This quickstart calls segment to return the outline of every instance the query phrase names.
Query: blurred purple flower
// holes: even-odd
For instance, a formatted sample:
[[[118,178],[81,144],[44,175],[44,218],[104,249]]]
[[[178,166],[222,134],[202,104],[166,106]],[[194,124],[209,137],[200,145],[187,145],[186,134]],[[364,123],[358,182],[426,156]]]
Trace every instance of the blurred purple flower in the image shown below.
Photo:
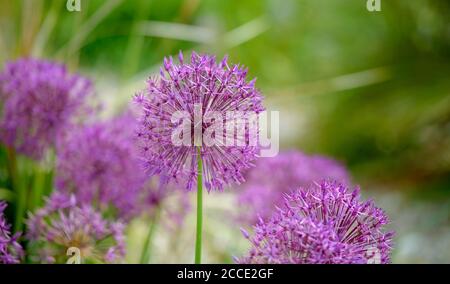
[[[97,206],[103,212],[114,213],[114,217],[119,217],[125,221],[144,212],[151,214],[169,195],[174,193],[174,187],[162,183],[157,176],[149,180],[145,174],[142,163],[138,156],[138,152],[135,141],[135,132],[136,120],[129,112],[119,117],[105,122],[100,122],[80,128],[74,129],[63,138],[57,146],[57,163],[56,186],[59,191],[74,194],[80,204],[91,204]]]
[[[81,262],[86,263],[117,263],[122,261],[125,255],[125,248],[124,225],[119,222],[111,222],[102,218],[102,216],[91,207],[87,205],[78,206],[75,196],[71,196],[56,192],[47,201],[46,206],[38,210],[35,214],[30,216],[27,222],[28,231],[27,237],[30,242],[29,246],[33,260],[46,263],[65,263],[68,258],[67,253],[68,249],[73,247],[79,249],[80,253]]]
[[[393,232],[385,232],[384,227],[388,222],[388,218],[382,210],[374,205],[372,201],[361,202],[358,188],[351,191],[343,185],[336,182],[323,181],[319,184],[313,184],[308,187],[301,188],[297,191],[285,196],[285,203],[267,222],[261,219],[255,227],[255,235],[249,238],[253,246],[246,257],[236,260],[241,263],[287,263],[298,264],[327,263],[333,264],[346,263],[389,263],[392,244]]]
[[[266,218],[270,217],[275,210],[275,207],[283,204],[283,194],[288,193],[301,186],[306,186],[315,180],[320,180],[329,178],[339,180],[345,183],[349,182],[349,176],[344,166],[338,162],[329,158],[321,156],[309,156],[297,151],[292,150],[284,152],[273,158],[262,158],[257,161],[256,166],[247,172],[245,176],[246,181],[241,187],[238,197],[238,202],[240,209],[238,219],[243,222],[253,225],[257,222],[259,217]]]
[[[0,97],[3,107],[0,118],[0,136],[2,141],[18,151],[35,159],[40,159],[48,147],[54,145],[56,138],[72,124],[75,115],[89,110],[85,104],[85,98],[93,91],[90,81],[78,75],[69,74],[64,65],[37,59],[20,59],[7,64],[0,76]]]
[[[4,215],[4,211],[7,206],[6,202],[0,200],[0,264],[18,264],[24,256],[24,252],[21,245],[17,241],[20,236],[20,234],[11,235],[10,229],[12,225],[8,224]]]
[[[146,89],[135,97],[135,101],[140,105],[143,113],[137,135],[142,157],[149,175],[164,174],[191,190],[196,184],[197,176],[197,170],[198,148],[201,147],[201,156],[203,167],[203,178],[207,190],[215,189],[222,190],[224,185],[234,182],[238,183],[243,181],[242,171],[250,167],[258,151],[258,147],[246,143],[242,146],[234,146],[228,147],[217,145],[207,146],[201,137],[200,146],[194,132],[189,145],[173,145],[172,136],[179,127],[181,123],[171,121],[173,113],[183,113],[188,115],[191,125],[190,130],[198,128],[194,123],[196,115],[200,114],[202,120],[201,129],[203,134],[210,125],[206,122],[213,113],[218,114],[225,118],[227,113],[234,111],[229,120],[243,119],[243,115],[235,111],[257,113],[263,110],[262,97],[254,85],[255,81],[246,82],[247,70],[237,65],[229,66],[225,57],[220,63],[216,63],[216,58],[212,56],[193,53],[189,63],[184,62],[181,51],[179,57],[180,64],[174,64],[172,58],[165,59],[159,78],[150,78]],[[225,139],[225,134],[219,132],[215,134]]]
[[[100,209],[117,209],[117,215],[125,219],[139,214],[144,196],[143,188],[146,178],[137,155],[137,149],[134,142],[134,118],[130,115],[124,115],[118,118],[104,122],[99,122],[72,130],[57,144],[57,163],[56,186],[59,191],[74,194],[80,204],[97,204]]]

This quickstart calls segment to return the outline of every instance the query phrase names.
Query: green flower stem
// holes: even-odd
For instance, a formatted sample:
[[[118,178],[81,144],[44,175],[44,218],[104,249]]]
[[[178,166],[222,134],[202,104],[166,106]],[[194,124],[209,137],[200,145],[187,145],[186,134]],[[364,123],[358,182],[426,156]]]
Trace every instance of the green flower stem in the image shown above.
[[[34,173],[33,185],[31,194],[32,196],[32,202],[30,207],[32,207],[29,209],[33,210],[37,208],[41,205],[41,201],[44,193],[45,182],[46,176],[46,172],[39,167],[40,166],[35,166]]]
[[[26,192],[19,182],[17,163],[17,159],[15,149],[11,147],[7,147],[8,163],[9,177],[10,175],[12,189],[15,193],[15,210],[14,231],[16,232],[21,231],[23,223],[23,219],[26,208],[26,203],[27,199]]]
[[[201,262],[202,238],[202,214],[203,208],[202,203],[202,167],[201,150],[199,147],[198,152],[198,165],[197,188],[197,224],[196,233],[195,256],[195,264],[200,264]]]
[[[154,215],[151,222],[144,245],[144,246],[141,253],[140,263],[143,264],[148,264],[150,261],[151,253],[152,251],[151,246],[153,239],[154,234],[156,230],[157,225],[159,218],[160,211],[160,207],[159,206],[155,208],[155,210]]]
[[[43,203],[44,197],[50,194],[53,186],[53,182],[52,177],[53,174],[52,169],[54,168],[55,160],[55,154],[52,152],[50,152],[48,161],[44,164],[37,163],[33,163],[33,181],[31,190],[30,195],[31,202],[29,210],[34,210],[40,207]]]

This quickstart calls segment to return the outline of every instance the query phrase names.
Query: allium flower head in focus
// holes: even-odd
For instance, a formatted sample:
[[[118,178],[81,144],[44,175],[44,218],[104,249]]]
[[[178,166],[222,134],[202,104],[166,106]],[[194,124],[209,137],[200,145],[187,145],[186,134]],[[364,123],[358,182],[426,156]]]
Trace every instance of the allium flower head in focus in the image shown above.
[[[85,104],[85,99],[92,91],[91,83],[83,77],[69,73],[64,65],[37,59],[20,59],[8,64],[0,74],[0,99],[3,109],[0,113],[0,136],[2,141],[22,153],[36,159],[40,159],[49,146],[53,146],[57,138],[62,132],[67,130],[74,121],[74,116],[88,110]]]
[[[111,222],[106,220],[90,206],[86,205],[77,206],[76,197],[66,195],[59,193],[54,193],[47,201],[46,205],[29,218],[27,222],[28,228],[28,232],[27,237],[30,241],[29,248],[32,252],[31,255],[34,261],[47,263],[66,263],[69,257],[67,253],[69,249],[74,248],[78,249],[80,253],[80,261],[83,263],[117,263],[122,261],[125,255],[125,237],[123,232],[124,228],[123,224],[116,222]]]
[[[239,220],[252,225],[256,223],[259,217],[266,218],[270,217],[275,210],[275,206],[281,206],[285,200],[283,198],[285,193],[289,193],[300,186],[308,186],[312,181],[324,179],[335,179],[348,184],[349,176],[345,167],[341,164],[333,159],[317,155],[310,156],[298,151],[291,150],[283,152],[272,158],[262,158],[257,161],[255,167],[246,172],[245,178],[246,182],[241,186],[238,197],[239,208],[243,209],[239,211]]]
[[[6,202],[0,200],[0,264],[16,264],[20,262],[24,255],[24,252],[21,245],[17,241],[19,234],[12,235],[10,230],[11,226],[7,221],[5,217],[4,212],[7,206]]]
[[[215,189],[221,190],[224,185],[234,182],[238,183],[243,181],[242,171],[250,167],[258,152],[258,146],[248,143],[247,131],[242,137],[237,137],[244,143],[231,146],[220,144],[207,145],[204,140],[204,136],[196,137],[195,132],[207,133],[215,123],[218,114],[224,120],[233,121],[239,119],[245,119],[243,113],[259,113],[263,111],[262,97],[255,87],[255,80],[247,81],[247,70],[237,65],[230,65],[225,57],[219,64],[214,56],[193,54],[189,62],[185,62],[180,51],[179,64],[174,63],[172,58],[165,59],[164,64],[159,77],[149,79],[147,89],[135,96],[135,101],[141,106],[142,116],[139,129],[137,134],[142,156],[149,175],[164,174],[184,185],[189,190],[193,188],[197,181],[197,167],[198,153],[200,148],[203,170],[203,177],[205,186],[208,190]],[[180,127],[180,121],[172,116],[177,113],[185,114],[191,122],[188,130],[192,135],[188,145],[174,145],[172,137]],[[227,137],[233,136],[232,132],[218,131],[213,135],[220,140],[225,141]],[[200,123],[195,122],[198,115],[201,119]]]
[[[286,196],[284,205],[268,220],[261,220],[255,227],[254,237],[250,237],[244,232],[245,236],[250,239],[252,246],[247,256],[236,261],[242,263],[280,263],[305,264],[384,263],[389,263],[393,232],[385,232],[385,226],[388,222],[388,218],[382,210],[374,205],[372,201],[360,202],[359,189],[351,191],[343,185],[336,182],[323,181],[319,184],[313,184],[308,187],[304,187]]]

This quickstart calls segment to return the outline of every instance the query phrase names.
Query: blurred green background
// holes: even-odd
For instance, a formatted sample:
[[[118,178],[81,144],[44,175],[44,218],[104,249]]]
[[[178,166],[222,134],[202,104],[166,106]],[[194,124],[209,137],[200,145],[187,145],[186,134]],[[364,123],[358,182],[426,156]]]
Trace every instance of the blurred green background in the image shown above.
[[[265,96],[267,109],[280,111],[281,149],[297,148],[308,153],[319,153],[329,155],[345,163],[350,169],[355,184],[361,184],[364,196],[372,196],[387,212],[397,233],[393,262],[409,263],[450,262],[450,2],[446,0],[382,0],[382,12],[368,12],[365,0],[172,0],[107,0],[81,0],[81,12],[67,12],[65,0],[26,0],[18,1],[0,0],[0,67],[9,60],[24,56],[34,56],[63,61],[72,69],[87,75],[95,82],[99,100],[104,103],[103,116],[109,116],[126,108],[134,92],[142,88],[148,76],[158,71],[164,56],[177,54],[179,50],[213,53],[220,57],[228,53],[232,62],[239,62],[248,67],[251,75],[258,78],[257,84]],[[206,262],[231,262],[230,254],[242,254],[247,244],[231,221],[223,222],[224,217],[233,207],[233,195],[229,192],[208,194],[206,202]],[[194,221],[191,215],[180,233],[160,228],[153,262],[191,262]],[[130,263],[137,260],[146,225],[137,220],[129,229]]]

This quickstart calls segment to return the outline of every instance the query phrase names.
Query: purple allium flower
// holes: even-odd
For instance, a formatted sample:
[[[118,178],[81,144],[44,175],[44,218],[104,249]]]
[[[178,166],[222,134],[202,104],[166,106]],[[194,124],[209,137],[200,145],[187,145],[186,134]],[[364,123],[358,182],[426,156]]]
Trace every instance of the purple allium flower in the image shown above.
[[[21,245],[17,241],[20,236],[20,234],[11,235],[10,229],[12,225],[8,224],[4,215],[4,211],[7,206],[6,202],[0,200],[0,264],[18,264],[24,256],[24,252]]]
[[[74,129],[63,138],[57,146],[57,163],[56,186],[59,191],[75,195],[79,204],[95,204],[100,211],[110,213],[124,220],[128,220],[143,213],[152,215],[154,210],[166,199],[177,191],[174,186],[160,182],[164,179],[155,176],[149,179],[145,174],[135,141],[135,130],[136,120],[129,112],[117,118]],[[183,206],[171,213],[186,212],[187,208]],[[179,201],[184,201],[183,196]],[[175,221],[179,222],[180,216]]]
[[[252,246],[247,256],[236,261],[243,263],[288,263],[295,264],[328,263],[332,264],[349,263],[389,263],[392,242],[393,232],[385,232],[384,227],[388,222],[388,218],[382,210],[374,205],[372,201],[360,202],[359,189],[351,191],[343,185],[336,182],[323,181],[319,184],[313,184],[308,187],[301,188],[297,191],[285,196],[285,203],[267,222],[261,219],[255,227],[255,233],[250,239]]]
[[[74,194],[80,204],[88,204],[95,203],[103,210],[117,210],[117,216],[127,219],[140,213],[145,193],[144,188],[146,177],[137,154],[137,149],[134,136],[134,128],[135,122],[132,116],[128,114],[105,122],[99,122],[72,130],[57,144],[57,163],[56,186],[60,191]]]
[[[255,167],[246,172],[245,177],[246,181],[241,187],[238,197],[238,202],[240,209],[238,220],[252,225],[256,223],[261,216],[264,219],[270,217],[275,210],[275,207],[283,204],[283,194],[288,193],[300,186],[308,186],[313,180],[332,179],[339,180],[347,184],[349,180],[349,176],[344,166],[338,162],[329,158],[321,156],[310,156],[294,150],[281,152],[278,156],[271,158],[262,158],[257,161]]]
[[[72,124],[75,114],[89,110],[85,104],[85,97],[91,93],[92,89],[90,81],[80,76],[69,73],[64,65],[37,59],[20,59],[8,64],[0,75],[0,99],[3,106],[3,110],[0,115],[0,140],[24,154],[36,159],[40,159],[48,147],[54,145],[56,138]]]
[[[216,144],[208,147],[204,141],[204,137],[199,137],[194,134],[198,130],[204,133],[211,126],[209,118],[218,113],[223,120],[234,121],[238,119],[245,119],[243,113],[259,113],[263,111],[262,97],[255,87],[255,80],[246,81],[247,70],[237,65],[230,66],[225,57],[220,63],[216,63],[216,57],[192,53],[190,62],[185,62],[180,51],[179,58],[180,64],[175,64],[171,58],[165,59],[159,78],[150,78],[146,89],[135,97],[135,101],[140,105],[143,113],[139,129],[137,134],[143,160],[149,175],[164,174],[182,184],[190,191],[195,185],[197,178],[197,167],[198,151],[200,147],[203,167],[203,177],[205,185],[208,190],[215,189],[222,190],[224,185],[234,182],[238,183],[243,181],[242,171],[250,167],[258,152],[258,147],[245,143],[241,146],[227,146]],[[187,115],[190,122],[191,138],[188,144],[176,145],[172,142],[172,135],[177,134],[181,123],[171,116],[176,113],[182,113]],[[219,140],[225,141],[227,133],[218,131],[215,135]],[[246,132],[245,137],[241,137],[243,142],[248,142],[248,137]],[[194,123],[198,115],[201,119],[201,123]],[[181,139],[188,139],[182,135]]]
[[[35,214],[30,216],[27,222],[28,230],[27,238],[30,240],[29,246],[33,260],[48,263],[65,263],[69,257],[67,255],[69,248],[75,248],[79,250],[80,254],[80,259],[82,263],[114,263],[121,262],[125,255],[125,250],[124,225],[119,222],[111,222],[106,220],[90,206],[86,205],[78,206],[75,196],[70,196],[56,192],[47,201],[46,206],[38,210]]]

